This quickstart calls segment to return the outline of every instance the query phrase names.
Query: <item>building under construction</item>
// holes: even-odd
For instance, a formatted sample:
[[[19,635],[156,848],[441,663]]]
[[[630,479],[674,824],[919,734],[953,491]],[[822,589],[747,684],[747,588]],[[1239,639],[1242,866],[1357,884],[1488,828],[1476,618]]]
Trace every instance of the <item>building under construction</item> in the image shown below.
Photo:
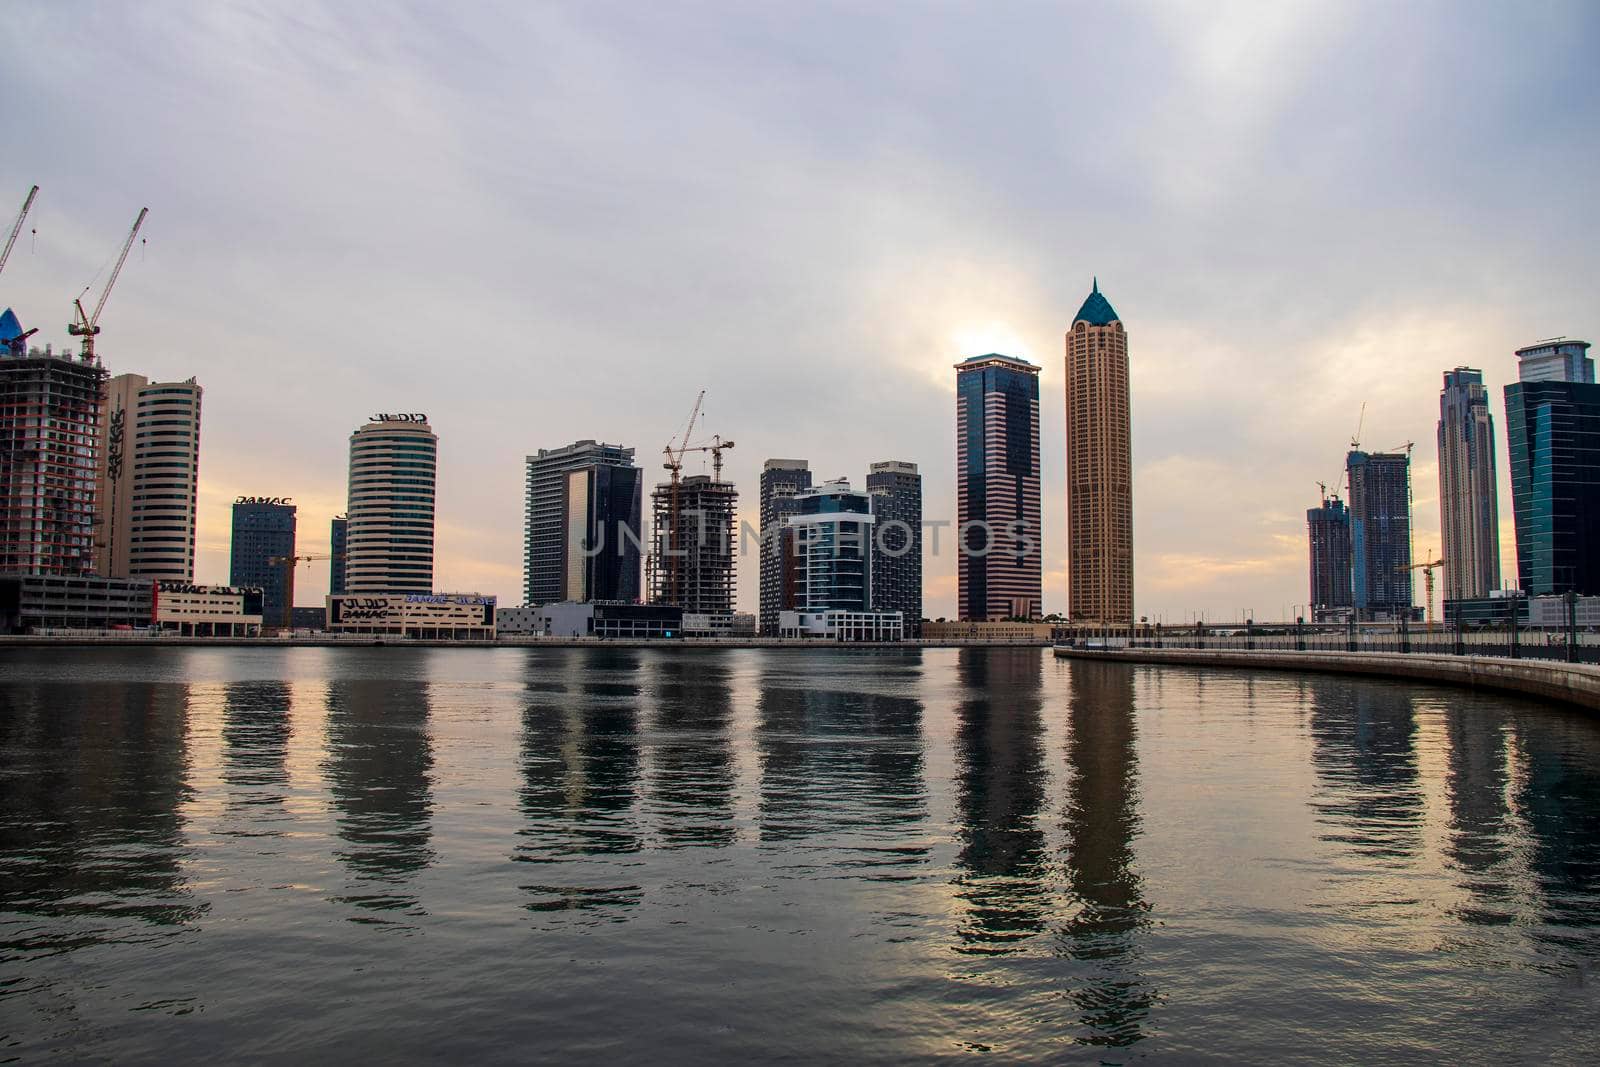
[[[105,373],[98,361],[46,348],[23,349],[27,336],[9,308],[0,317],[0,572],[36,575],[77,576],[96,573],[93,549],[100,420]]]
[[[732,617],[734,602],[734,559],[737,494],[734,484],[705,475],[694,475],[657,485],[652,494],[654,539],[652,600],[656,603],[681,607],[685,613]]]

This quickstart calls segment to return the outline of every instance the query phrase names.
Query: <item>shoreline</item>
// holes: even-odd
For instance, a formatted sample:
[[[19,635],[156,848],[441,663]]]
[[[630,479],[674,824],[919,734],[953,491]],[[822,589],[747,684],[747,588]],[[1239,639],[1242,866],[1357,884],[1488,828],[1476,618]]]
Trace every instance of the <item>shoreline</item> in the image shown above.
[[[394,636],[356,635],[345,637],[315,636],[286,638],[208,637],[180,637],[0,635],[0,649],[51,647],[221,647],[271,648],[277,647],[368,648],[464,648],[479,649],[568,647],[591,648],[762,648],[846,650],[851,649],[901,649],[979,647],[1048,649],[1052,643],[1046,640],[917,639],[894,642],[841,642],[817,639],[750,638],[623,638],[507,637],[491,641],[405,638]]]

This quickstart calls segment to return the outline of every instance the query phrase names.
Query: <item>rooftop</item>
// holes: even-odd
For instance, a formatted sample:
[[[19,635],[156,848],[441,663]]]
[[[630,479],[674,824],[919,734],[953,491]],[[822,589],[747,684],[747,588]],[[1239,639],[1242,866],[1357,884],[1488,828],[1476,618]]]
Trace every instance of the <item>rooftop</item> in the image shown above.
[[[1083,303],[1073,321],[1075,323],[1081,321],[1090,325],[1103,326],[1121,320],[1103,294],[1099,291],[1097,276],[1092,281],[1092,291]]]

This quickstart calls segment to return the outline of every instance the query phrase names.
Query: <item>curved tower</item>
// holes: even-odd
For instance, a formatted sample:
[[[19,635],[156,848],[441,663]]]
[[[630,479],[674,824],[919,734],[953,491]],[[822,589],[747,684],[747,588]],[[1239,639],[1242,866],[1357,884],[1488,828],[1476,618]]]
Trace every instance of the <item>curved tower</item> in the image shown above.
[[[407,415],[379,415],[351,435],[345,572],[347,593],[432,593],[437,439],[423,414]]]
[[[1128,624],[1134,619],[1130,395],[1127,337],[1119,317],[1100,290],[1096,279],[1065,338],[1069,619],[1089,623]]]

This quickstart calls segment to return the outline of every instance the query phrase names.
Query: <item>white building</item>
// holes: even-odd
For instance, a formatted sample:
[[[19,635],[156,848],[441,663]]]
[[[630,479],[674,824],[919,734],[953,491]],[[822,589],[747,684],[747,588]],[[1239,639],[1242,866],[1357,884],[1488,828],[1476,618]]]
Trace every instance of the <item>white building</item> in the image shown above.
[[[473,594],[442,593],[369,595],[348,593],[327,596],[327,629],[335,633],[384,635],[418,639],[491,640],[496,636],[496,597]]]
[[[545,619],[541,608],[525,606],[498,608],[495,612],[497,635],[542,635],[545,631]]]
[[[424,413],[378,414],[350,436],[349,482],[344,570],[346,593],[430,595],[433,585],[437,440]]]
[[[795,639],[818,639],[842,642],[881,641],[898,642],[904,638],[903,618],[900,612],[830,610],[819,612],[780,611],[779,616],[779,637]]]
[[[222,636],[233,637],[260,636],[262,622],[262,592],[259,588],[211,586],[172,581],[157,581],[154,592],[154,621],[158,628],[184,636]]]
[[[101,575],[118,578],[147,578],[185,583],[193,580],[202,389],[193,378],[183,382],[153,382],[138,374],[122,374],[107,381],[100,434],[102,443],[97,482],[97,561]]]

